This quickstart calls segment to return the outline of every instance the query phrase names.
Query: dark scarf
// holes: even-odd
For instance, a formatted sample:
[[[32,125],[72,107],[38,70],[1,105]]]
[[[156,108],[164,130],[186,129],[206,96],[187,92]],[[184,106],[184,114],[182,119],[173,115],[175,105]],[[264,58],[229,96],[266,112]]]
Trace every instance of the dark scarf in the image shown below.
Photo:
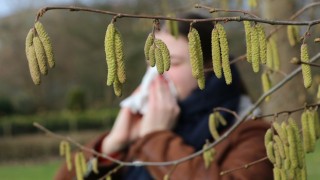
[[[216,78],[212,73],[206,77],[206,86],[204,90],[197,89],[192,92],[191,95],[184,100],[179,102],[178,103],[181,109],[180,117],[173,132],[180,136],[184,141],[187,144],[194,147],[196,151],[200,150],[203,146],[206,140],[207,139],[212,140],[208,125],[208,118],[214,107],[223,107],[229,109],[233,111],[237,111],[242,89],[240,78],[238,73],[235,67],[231,67],[232,73],[233,83],[230,85],[226,85],[225,80]],[[147,170],[143,167],[129,167],[124,175],[123,179],[133,179],[146,180],[153,179]],[[231,126],[234,122],[234,118],[230,113],[221,112],[221,113],[227,121],[228,123],[227,127],[220,127],[217,131],[221,131],[226,128]]]

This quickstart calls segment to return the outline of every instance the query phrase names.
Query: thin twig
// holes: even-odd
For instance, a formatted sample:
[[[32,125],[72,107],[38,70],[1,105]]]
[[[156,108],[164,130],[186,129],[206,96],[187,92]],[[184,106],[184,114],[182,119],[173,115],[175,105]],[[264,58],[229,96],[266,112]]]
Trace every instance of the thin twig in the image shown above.
[[[253,165],[257,164],[264,161],[268,159],[268,157],[264,157],[260,159],[253,162],[247,163],[249,164],[242,165],[242,166],[227,170],[223,171],[220,172],[221,177],[222,176],[233,172],[238,170],[245,169],[246,169],[252,166]]]
[[[248,11],[238,10],[228,10],[224,9],[212,8],[211,7],[199,4],[197,4],[196,3],[195,8],[200,8],[208,10],[210,13],[219,12],[228,12],[243,13],[245,15],[247,14],[253,17],[258,18],[259,18],[258,16]]]
[[[236,112],[226,108],[221,107],[218,107],[214,108],[214,111],[222,111],[227,112],[231,114],[238,120],[240,120],[240,117]]]

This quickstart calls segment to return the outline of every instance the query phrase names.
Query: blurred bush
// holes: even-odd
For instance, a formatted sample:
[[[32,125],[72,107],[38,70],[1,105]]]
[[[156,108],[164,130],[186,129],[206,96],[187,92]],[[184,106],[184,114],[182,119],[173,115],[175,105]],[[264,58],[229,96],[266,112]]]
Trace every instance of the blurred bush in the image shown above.
[[[4,97],[0,97],[0,117],[4,115],[8,115],[12,114],[14,109],[13,110],[13,106],[9,98]]]
[[[75,88],[70,90],[67,96],[67,109],[73,111],[81,111],[85,110],[86,106],[85,93],[82,89],[78,88]]]

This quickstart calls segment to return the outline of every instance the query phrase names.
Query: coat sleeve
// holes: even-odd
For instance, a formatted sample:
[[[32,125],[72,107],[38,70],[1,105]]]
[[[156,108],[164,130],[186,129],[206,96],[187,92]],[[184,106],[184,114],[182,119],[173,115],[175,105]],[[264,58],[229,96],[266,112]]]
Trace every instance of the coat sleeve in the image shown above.
[[[257,160],[266,156],[264,144],[264,135],[267,129],[270,125],[262,121],[247,121],[239,126],[231,135],[215,147],[216,153],[215,159],[209,168],[205,170],[204,161],[202,155],[182,163],[177,166],[171,175],[171,179],[219,179],[223,180],[236,179],[272,179],[272,166],[268,159],[246,169],[243,169],[221,176],[219,172],[226,170],[235,168]],[[160,132],[151,133],[137,141],[130,149],[130,155],[141,161],[161,162],[175,160],[189,155],[195,152],[194,151],[193,147],[186,145],[180,137],[169,131],[158,131]],[[155,179],[160,179],[172,169],[172,166],[149,166],[148,169]]]

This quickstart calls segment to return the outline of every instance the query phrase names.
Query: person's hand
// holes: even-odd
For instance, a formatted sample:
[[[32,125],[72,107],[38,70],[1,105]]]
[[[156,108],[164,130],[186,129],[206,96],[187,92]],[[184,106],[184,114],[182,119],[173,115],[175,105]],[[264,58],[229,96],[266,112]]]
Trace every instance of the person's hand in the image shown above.
[[[129,108],[124,108],[120,110],[120,111],[112,129],[108,136],[102,141],[102,152],[106,154],[108,154],[121,150],[136,139],[138,138],[140,122],[141,120],[141,115],[137,114],[133,114]]]
[[[173,128],[176,122],[178,116],[180,112],[180,108],[177,104],[177,101],[170,91],[167,81],[161,76],[158,76],[154,81],[150,88],[150,92],[148,102],[148,110],[142,119],[140,127],[140,134],[139,132],[140,137],[152,132],[164,130],[168,130]]]

